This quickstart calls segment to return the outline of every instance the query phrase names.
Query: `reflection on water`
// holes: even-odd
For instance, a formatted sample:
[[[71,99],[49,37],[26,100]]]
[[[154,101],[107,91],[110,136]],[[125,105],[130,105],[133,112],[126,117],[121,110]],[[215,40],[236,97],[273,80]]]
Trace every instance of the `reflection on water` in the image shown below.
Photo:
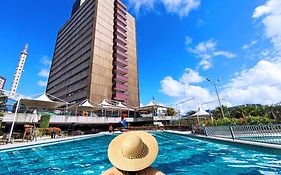
[[[267,154],[263,152],[254,151],[243,148],[233,146],[214,143],[195,139],[191,139],[183,136],[160,132],[154,132],[153,134],[159,142],[159,154],[157,159],[153,165],[154,167],[163,171],[169,175],[183,175],[194,174],[198,175],[215,174],[228,174],[232,175],[253,174],[263,174],[270,175],[281,174],[281,155]],[[112,166],[107,158],[107,146],[115,135],[110,135],[78,141],[47,146],[15,151],[4,153],[0,153],[0,170],[1,174],[42,174],[46,175],[50,174],[93,174],[97,175]]]

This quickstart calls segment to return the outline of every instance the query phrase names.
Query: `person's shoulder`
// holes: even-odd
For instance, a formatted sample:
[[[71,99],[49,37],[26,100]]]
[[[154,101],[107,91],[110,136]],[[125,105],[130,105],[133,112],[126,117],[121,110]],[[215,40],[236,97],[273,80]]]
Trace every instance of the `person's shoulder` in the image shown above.
[[[115,168],[113,167],[109,169],[102,173],[101,175],[122,175],[122,173]]]
[[[155,169],[151,167],[147,168],[145,170],[141,171],[141,175],[166,175],[164,173],[159,170]]]

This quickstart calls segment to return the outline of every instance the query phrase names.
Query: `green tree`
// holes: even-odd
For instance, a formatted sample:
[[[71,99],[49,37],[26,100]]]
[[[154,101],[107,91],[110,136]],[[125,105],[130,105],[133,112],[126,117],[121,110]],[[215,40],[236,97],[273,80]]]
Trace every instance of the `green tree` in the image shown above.
[[[170,116],[175,116],[177,113],[174,108],[168,108],[167,111],[167,115]]]
[[[5,108],[6,98],[7,98],[1,90],[0,92],[0,113],[2,110],[3,112]]]
[[[188,112],[187,111],[186,116],[189,116],[195,114],[197,112],[194,110],[192,110]]]
[[[223,118],[221,108],[220,107],[216,107],[213,111],[211,111],[213,118],[217,119],[218,118]],[[229,112],[228,107],[224,106],[222,106],[225,117],[229,117]]]
[[[280,105],[276,105],[270,106],[269,111],[269,112],[274,119],[279,123],[281,123],[281,105],[279,104]]]

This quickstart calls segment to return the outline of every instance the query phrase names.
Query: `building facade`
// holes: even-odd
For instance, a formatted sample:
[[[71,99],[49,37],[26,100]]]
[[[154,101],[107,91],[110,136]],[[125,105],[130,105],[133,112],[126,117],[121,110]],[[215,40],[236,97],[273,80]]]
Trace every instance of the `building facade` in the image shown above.
[[[6,79],[4,77],[0,76],[0,91],[2,88],[3,90],[5,85]]]
[[[71,103],[78,102],[88,99],[98,102],[104,99],[120,101],[135,107],[139,107],[139,92],[138,69],[137,58],[135,18],[128,13],[124,4],[119,0],[77,0],[73,6],[71,17],[61,29],[58,34],[47,87],[47,93],[67,101]]]
[[[16,71],[14,75],[13,81],[9,92],[9,98],[14,98],[20,81],[21,75],[22,75],[25,62],[28,55],[28,44],[26,44],[20,55],[20,57],[18,65],[16,69]]]

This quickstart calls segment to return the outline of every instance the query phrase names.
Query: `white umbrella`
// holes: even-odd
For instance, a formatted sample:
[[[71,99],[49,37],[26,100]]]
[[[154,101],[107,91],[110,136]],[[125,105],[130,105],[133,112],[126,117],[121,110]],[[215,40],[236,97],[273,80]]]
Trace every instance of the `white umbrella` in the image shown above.
[[[21,104],[24,104],[25,106],[32,107],[49,108],[53,109],[57,108],[66,104],[66,103],[52,101],[46,94],[44,94],[35,99],[32,99],[24,98],[20,100]]]
[[[201,108],[199,108],[197,112],[194,114],[190,116],[194,117],[198,117],[197,116],[201,118],[209,117],[211,115],[209,113],[205,111]]]
[[[103,116],[103,112],[104,114],[103,109],[104,109],[106,113],[107,108],[108,109],[116,109],[117,107],[109,103],[104,99],[101,103],[98,104],[98,105],[102,110],[102,118]]]
[[[105,100],[102,101],[102,102],[98,104],[99,106],[104,107],[112,107],[114,105],[112,105]]]
[[[95,106],[91,104],[89,100],[84,100],[82,103],[73,105],[74,106],[70,106],[69,109],[73,109],[77,110],[78,109],[80,111],[94,111],[95,107]]]
[[[35,109],[32,114],[32,117],[31,117],[29,122],[34,123],[34,122],[38,122],[39,118],[38,117],[37,110]]]
[[[128,107],[124,105],[120,102],[115,106],[126,109],[128,109]]]

